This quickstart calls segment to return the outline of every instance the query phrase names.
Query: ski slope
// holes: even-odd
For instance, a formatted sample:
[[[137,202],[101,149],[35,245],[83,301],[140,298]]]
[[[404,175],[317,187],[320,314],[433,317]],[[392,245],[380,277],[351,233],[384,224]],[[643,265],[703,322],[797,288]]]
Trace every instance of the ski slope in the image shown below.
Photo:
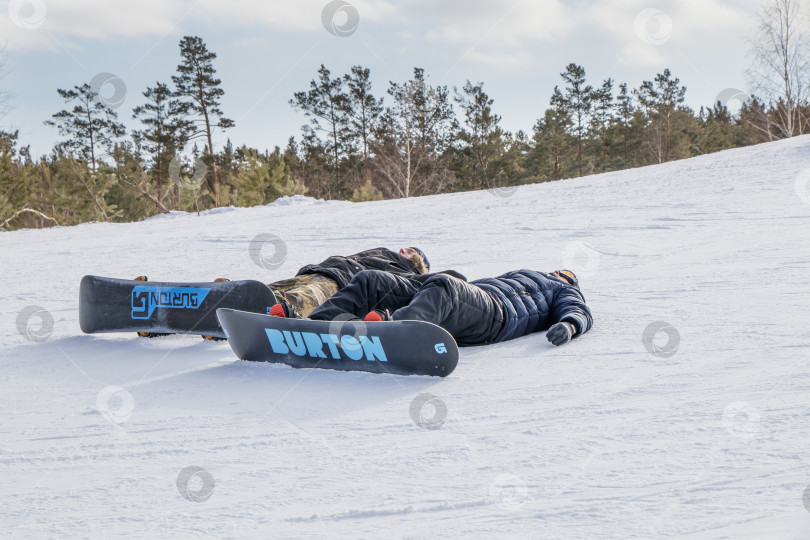
[[[495,192],[486,191],[357,204],[297,197],[250,209],[222,209],[198,215],[175,213],[132,224],[95,224],[0,234],[3,287],[0,316],[0,523],[3,537],[349,537],[716,538],[810,538],[810,460],[810,136],[651,167]],[[592,332],[563,347],[554,349],[541,333],[494,346],[463,349],[458,369],[446,379],[307,370],[237,361],[227,345],[184,335],[148,340],[128,334],[83,335],[78,328],[78,284],[84,274],[199,282],[222,276],[269,282],[290,276],[304,264],[373,247],[422,247],[435,270],[454,268],[473,280],[520,268],[577,270],[595,321]],[[277,249],[255,247],[272,234]]]

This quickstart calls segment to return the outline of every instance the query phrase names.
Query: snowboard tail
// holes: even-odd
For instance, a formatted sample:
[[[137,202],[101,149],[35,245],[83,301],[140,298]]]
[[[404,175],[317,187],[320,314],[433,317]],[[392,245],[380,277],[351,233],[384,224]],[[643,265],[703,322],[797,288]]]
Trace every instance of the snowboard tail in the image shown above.
[[[453,337],[441,327],[422,321],[397,321],[375,322],[351,321],[317,321],[305,319],[291,319],[220,308],[217,315],[230,345],[236,356],[243,360],[281,363],[300,368],[315,368],[406,375],[426,375],[444,377],[452,373],[458,362],[459,350]]]
[[[81,330],[86,333],[125,332],[181,333],[198,334],[221,338],[226,337],[216,317],[216,308],[232,308],[253,312],[265,313],[277,302],[272,292],[264,283],[253,280],[188,283],[158,282],[128,280],[88,275],[83,278],[80,285],[79,317]]]

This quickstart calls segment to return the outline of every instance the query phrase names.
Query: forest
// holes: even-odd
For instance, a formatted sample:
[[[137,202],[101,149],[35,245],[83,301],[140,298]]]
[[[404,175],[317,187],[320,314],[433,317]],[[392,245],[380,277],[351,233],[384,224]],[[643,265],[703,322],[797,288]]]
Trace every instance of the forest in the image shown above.
[[[357,65],[341,75],[321,65],[306,88],[294,93],[288,103],[304,120],[301,132],[271,150],[225,144],[218,148],[212,143],[235,126],[221,106],[224,91],[216,70],[216,55],[199,36],[185,36],[179,43],[178,69],[142,91],[143,103],[130,112],[138,127],[128,133],[113,102],[103,96],[94,80],[57,91],[66,107],[44,120],[61,138],[48,155],[34,156],[16,132],[0,131],[0,229],[34,228],[97,221],[132,221],[175,210],[196,212],[217,207],[264,205],[284,195],[304,194],[317,198],[365,201],[484,189],[508,196],[516,186],[656,164],[810,133],[809,75],[806,31],[799,24],[796,0],[776,0],[764,10],[751,47],[751,93],[730,89],[697,111],[685,105],[687,89],[668,68],[634,86],[614,80],[590,81],[583,66],[573,63],[563,66],[544,113],[515,134],[502,129],[494,98],[487,94],[484,83],[467,80],[455,87],[432,84],[425,70],[415,66],[410,80],[390,82],[383,96],[374,94],[370,69]]]

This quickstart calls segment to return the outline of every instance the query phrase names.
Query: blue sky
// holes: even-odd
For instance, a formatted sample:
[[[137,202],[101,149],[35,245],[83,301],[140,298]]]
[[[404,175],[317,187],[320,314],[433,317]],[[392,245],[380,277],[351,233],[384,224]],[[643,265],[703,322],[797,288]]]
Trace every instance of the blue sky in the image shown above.
[[[298,137],[305,118],[287,105],[294,91],[305,90],[322,62],[337,75],[357,64],[370,68],[377,95],[384,95],[390,81],[407,81],[415,66],[424,67],[431,83],[462,87],[466,80],[483,81],[506,130],[529,130],[545,109],[561,71],[570,61],[584,66],[591,84],[597,85],[608,76],[636,87],[667,67],[688,87],[687,103],[694,108],[712,103],[726,88],[747,89],[745,70],[747,66],[746,41],[756,24],[758,0],[571,0],[346,0],[336,5],[324,0],[271,1],[248,0],[138,0],[3,0],[0,28],[6,47],[5,75],[0,83],[10,94],[10,112],[2,119],[3,129],[20,129],[22,144],[31,144],[34,156],[49,152],[59,134],[42,123],[65,106],[55,90],[89,82],[99,73],[112,73],[125,83],[127,91],[117,113],[132,130],[131,109],[143,102],[141,92],[158,81],[169,82],[180,60],[178,43],[184,35],[199,35],[218,56],[215,65],[226,93],[221,107],[237,127],[218,135],[218,148],[229,136],[234,143],[262,149],[285,145],[290,134]],[[113,93],[111,84],[101,92]]]

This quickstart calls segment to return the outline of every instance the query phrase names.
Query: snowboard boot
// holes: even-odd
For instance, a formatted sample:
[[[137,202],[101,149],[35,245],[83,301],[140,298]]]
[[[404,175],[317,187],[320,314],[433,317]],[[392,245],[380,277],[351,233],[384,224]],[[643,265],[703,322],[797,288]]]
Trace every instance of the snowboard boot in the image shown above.
[[[364,322],[373,322],[390,321],[392,320],[389,312],[386,308],[386,310],[374,310],[368,313],[364,318]]]
[[[168,333],[158,333],[145,331],[143,332],[137,332],[137,336],[147,338],[152,338],[164,336],[169,335]],[[147,276],[143,275],[142,276],[138,276],[133,279],[135,281],[148,281]]]
[[[281,300],[269,309],[268,315],[272,316],[288,318],[303,319],[294,309],[289,303],[283,300]]]
[[[223,338],[206,335],[202,335],[201,337],[206,340],[215,341],[222,341],[226,339],[227,338]],[[231,280],[227,278],[218,278],[213,281],[216,282],[227,282]]]

